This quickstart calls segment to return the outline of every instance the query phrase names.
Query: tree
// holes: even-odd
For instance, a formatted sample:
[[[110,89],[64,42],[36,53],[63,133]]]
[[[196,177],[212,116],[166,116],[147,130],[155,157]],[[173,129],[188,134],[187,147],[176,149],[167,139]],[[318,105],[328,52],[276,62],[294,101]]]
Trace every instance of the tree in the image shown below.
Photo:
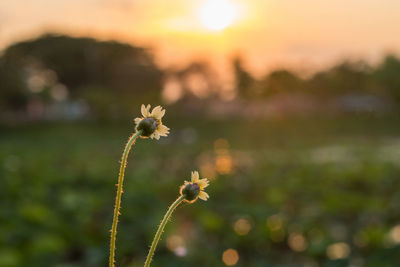
[[[373,74],[374,79],[376,82],[379,90],[384,92],[392,98],[395,102],[400,102],[400,60],[393,55],[388,55],[383,62],[376,70]]]
[[[299,91],[302,89],[302,80],[295,75],[291,72],[287,70],[279,70],[271,72],[263,81],[264,86],[264,90],[263,95],[267,95],[266,96],[279,93],[291,93]]]
[[[239,97],[245,99],[253,99],[256,94],[253,89],[254,89],[253,85],[255,85],[256,80],[243,68],[242,64],[242,60],[239,58],[235,58],[233,62],[234,69],[236,80],[236,84],[237,92]]]
[[[1,60],[2,64],[0,68],[4,71],[0,75],[6,76],[6,82],[0,83],[0,94],[12,91],[11,95],[7,93],[4,101],[12,103],[16,93],[19,97],[30,94],[26,79],[29,68],[40,66],[40,68],[47,69],[55,73],[58,82],[66,86],[72,99],[81,99],[88,95],[88,90],[98,90],[95,88],[103,88],[101,93],[110,95],[109,99],[120,99],[116,101],[109,101],[110,109],[119,109],[124,112],[129,110],[135,104],[154,102],[159,102],[162,83],[162,72],[156,67],[150,54],[146,49],[112,41],[100,41],[90,38],[75,38],[61,35],[47,34],[36,39],[17,43],[7,48],[4,52]],[[9,75],[11,69],[13,74]]]
[[[367,64],[363,62],[349,63],[351,62],[344,62],[326,71],[320,72],[316,74],[308,81],[307,85],[309,89],[312,93],[317,95],[331,97],[329,96],[341,95],[350,93],[354,93],[367,92],[369,88],[369,74],[370,70]]]

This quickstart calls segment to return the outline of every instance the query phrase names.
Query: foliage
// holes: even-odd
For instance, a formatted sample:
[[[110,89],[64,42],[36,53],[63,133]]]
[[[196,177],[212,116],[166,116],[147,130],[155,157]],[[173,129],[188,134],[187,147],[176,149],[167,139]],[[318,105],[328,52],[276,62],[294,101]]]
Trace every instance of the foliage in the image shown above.
[[[99,41],[89,38],[76,38],[59,35],[45,35],[37,39],[16,43],[5,50],[0,61],[0,76],[2,80],[0,87],[0,94],[10,90],[20,97],[27,94],[35,95],[29,85],[31,77],[30,73],[41,68],[44,74],[51,73],[59,84],[66,86],[71,99],[80,99],[92,94],[92,91],[99,87],[106,89],[108,97],[118,96],[120,105],[110,102],[108,108],[115,110],[127,108],[121,100],[128,98],[131,99],[130,105],[159,99],[161,84],[161,71],[156,67],[150,54],[146,49],[111,41]],[[5,101],[13,101],[11,97],[5,95]],[[41,91],[42,87],[33,91]],[[91,108],[97,108],[96,103]]]
[[[390,96],[397,101],[400,101],[400,60],[392,55],[388,55],[385,59],[383,63],[378,67],[374,73],[374,78],[376,81],[378,88],[385,92]]]
[[[181,101],[185,103],[206,102],[223,96],[227,85],[222,83],[217,74],[207,62],[195,62],[180,70],[162,70],[156,65],[149,49],[111,41],[100,41],[90,38],[80,38],[50,34],[35,39],[16,43],[5,49],[0,58],[0,110],[5,111],[24,112],[38,102],[50,105],[66,100],[57,98],[57,90],[61,86],[67,94],[67,101],[81,101],[87,104],[93,116],[103,118],[111,118],[122,117],[126,114],[132,114],[132,107],[144,103],[160,102],[163,83],[172,77],[179,82]],[[358,102],[365,102],[365,97],[370,99],[366,102],[383,103],[379,106],[400,108],[400,59],[393,55],[389,55],[379,64],[373,67],[362,61],[355,62],[345,61],[325,70],[321,70],[310,77],[305,78],[287,69],[277,69],[259,79],[254,78],[245,68],[241,58],[235,57],[232,61],[232,69],[236,79],[235,88],[239,100],[253,101],[274,99],[275,95],[290,95],[294,98],[307,96],[319,103],[333,102],[348,97],[356,97]],[[38,79],[43,80],[37,88]]]
[[[346,117],[348,118],[272,120],[239,120],[215,121],[198,118],[176,118],[166,122],[173,130],[170,136],[159,142],[139,142],[129,159],[122,204],[117,257],[121,266],[143,266],[144,258],[158,222],[165,210],[165,204],[174,200],[182,183],[194,167],[198,168],[203,176],[213,179],[209,191],[211,198],[205,203],[179,207],[174,214],[174,223],[168,225],[153,266],[224,266],[221,260],[222,252],[231,247],[239,252],[238,266],[357,266],[397,266],[400,259],[400,245],[391,239],[391,229],[400,222],[400,205],[399,118]],[[1,129],[0,137],[0,204],[0,266],[105,266],[107,262],[109,231],[111,223],[116,179],[121,150],[132,129],[125,128],[131,121],[99,125],[91,123],[35,125]],[[336,260],[327,256],[327,247],[338,242],[345,242],[351,248],[348,257]],[[173,236],[179,236],[187,254],[174,250]],[[306,242],[304,247],[293,245],[293,234],[301,235]],[[239,219],[245,219],[245,227],[236,225]]]

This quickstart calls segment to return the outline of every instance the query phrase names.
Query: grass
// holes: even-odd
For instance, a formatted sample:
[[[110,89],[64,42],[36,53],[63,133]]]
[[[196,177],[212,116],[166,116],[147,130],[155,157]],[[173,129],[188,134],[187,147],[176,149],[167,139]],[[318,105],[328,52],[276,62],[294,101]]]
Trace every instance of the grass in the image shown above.
[[[154,231],[168,204],[176,198],[178,187],[194,168],[212,180],[209,188],[210,200],[190,207],[182,206],[174,213],[174,223],[168,225],[152,266],[225,266],[221,259],[223,251],[230,248],[236,249],[240,257],[237,266],[346,266],[398,266],[400,251],[393,229],[400,221],[400,118],[390,117],[356,116],[358,117],[261,120],[215,120],[178,118],[165,122],[172,130],[171,136],[156,142],[142,141],[137,144],[128,162],[117,243],[117,262],[122,266],[142,266]],[[0,266],[105,266],[107,262],[109,230],[111,223],[117,173],[122,149],[133,128],[130,121],[99,124],[89,122],[28,125],[1,129],[0,136],[0,222]],[[341,247],[327,256],[327,247],[338,242],[344,242],[350,250]]]

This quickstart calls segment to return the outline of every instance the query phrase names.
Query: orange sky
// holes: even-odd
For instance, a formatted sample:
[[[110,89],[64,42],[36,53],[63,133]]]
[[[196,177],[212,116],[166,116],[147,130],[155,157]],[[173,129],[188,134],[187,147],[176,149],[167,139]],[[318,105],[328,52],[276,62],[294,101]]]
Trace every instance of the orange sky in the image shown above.
[[[3,48],[14,41],[34,36],[47,31],[60,32],[76,35],[89,35],[103,39],[113,38],[155,48],[157,62],[162,66],[179,66],[191,60],[204,58],[211,60],[219,66],[227,66],[228,59],[237,54],[242,55],[245,60],[246,67],[256,75],[264,74],[269,69],[281,66],[310,69],[326,66],[344,58],[364,58],[374,62],[387,52],[400,52],[400,15],[400,0],[339,0],[331,1],[309,0],[217,0],[230,2],[235,10],[235,18],[230,26],[216,31],[206,27],[201,20],[201,11],[208,0],[20,0],[0,0],[0,47]],[[225,9],[221,16],[226,15]]]

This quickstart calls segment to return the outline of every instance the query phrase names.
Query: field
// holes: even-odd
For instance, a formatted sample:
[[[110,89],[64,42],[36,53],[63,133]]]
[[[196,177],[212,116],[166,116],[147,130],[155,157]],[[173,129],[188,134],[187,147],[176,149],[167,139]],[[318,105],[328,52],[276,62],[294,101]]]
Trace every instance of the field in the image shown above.
[[[190,177],[190,171],[198,169],[202,175],[210,179],[209,201],[182,205],[175,213],[165,232],[155,256],[153,266],[224,266],[237,261],[236,266],[364,266],[373,267],[398,266],[400,257],[400,116],[382,117],[362,115],[349,117],[315,118],[284,118],[273,120],[216,120],[180,118],[167,119],[166,124],[172,129],[169,137],[159,141],[141,140],[135,145],[128,162],[117,241],[117,266],[142,266],[149,246],[158,224],[168,206],[178,195],[179,186]],[[132,121],[127,120],[111,123],[96,123],[90,122],[37,124],[0,128],[0,266],[106,266],[117,175],[122,148],[133,129]]]

